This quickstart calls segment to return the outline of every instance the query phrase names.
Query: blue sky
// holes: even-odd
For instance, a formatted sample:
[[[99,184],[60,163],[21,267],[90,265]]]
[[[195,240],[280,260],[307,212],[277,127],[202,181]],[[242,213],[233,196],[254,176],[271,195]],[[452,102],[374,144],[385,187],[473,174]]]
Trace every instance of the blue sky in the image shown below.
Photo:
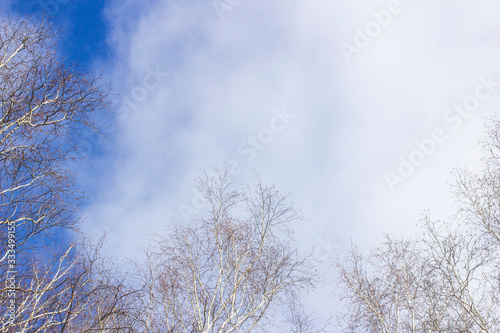
[[[237,182],[250,179],[254,169],[284,192],[288,192],[309,220],[296,226],[298,245],[305,250],[315,250],[321,258],[335,253],[337,246],[347,248],[351,239],[366,250],[377,244],[385,233],[413,236],[422,211],[428,208],[434,216],[444,218],[452,213],[452,202],[445,188],[455,165],[474,167],[479,156],[474,146],[482,132],[484,118],[493,116],[500,107],[499,28],[500,5],[488,0],[421,1],[283,0],[200,1],[132,0],[92,1],[62,0],[52,19],[68,29],[61,46],[68,59],[82,64],[85,68],[104,72],[104,80],[114,87],[115,119],[102,119],[102,126],[110,132],[110,142],[89,136],[83,139],[89,153],[88,164],[79,167],[81,186],[92,195],[82,213],[87,217],[82,228],[93,234],[108,231],[108,251],[119,257],[134,256],[138,245],[145,243],[152,232],[159,232],[172,220],[183,221],[200,207],[193,190],[193,180],[203,165],[233,161]],[[45,0],[28,0],[12,6],[11,10],[39,13]]]
[[[51,21],[57,26],[64,27],[64,38],[61,44],[61,53],[71,62],[75,62],[88,69],[91,63],[98,58],[110,61],[109,56],[112,51],[106,46],[107,24],[103,12],[106,0],[93,0],[89,1],[81,0],[24,0],[22,1],[13,1],[10,9],[14,12],[24,15],[32,15],[37,16],[46,13]]]

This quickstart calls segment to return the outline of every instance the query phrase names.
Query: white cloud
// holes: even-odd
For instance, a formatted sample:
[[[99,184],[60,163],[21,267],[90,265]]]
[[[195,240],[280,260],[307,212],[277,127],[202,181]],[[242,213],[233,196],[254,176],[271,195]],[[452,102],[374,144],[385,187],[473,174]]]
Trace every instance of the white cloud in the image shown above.
[[[450,130],[442,118],[446,110],[475,91],[478,76],[492,75],[500,81],[497,40],[500,5],[485,0],[472,3],[464,0],[439,3],[432,1],[401,1],[402,11],[348,64],[339,46],[341,42],[353,42],[355,26],[362,27],[373,18],[371,11],[387,8],[389,1],[282,1],[244,0],[220,21],[211,1],[149,1],[138,7],[138,1],[112,2],[107,12],[114,31],[109,38],[119,57],[111,65],[111,80],[125,96],[147,76],[147,68],[160,68],[171,75],[123,120],[115,140],[117,154],[106,160],[109,177],[99,180],[100,194],[88,209],[88,228],[109,229],[110,249],[123,255],[133,255],[136,245],[174,218],[180,219],[179,204],[191,204],[193,199],[192,184],[199,168],[211,162],[236,159],[244,169],[241,179],[248,178],[253,168],[285,192],[291,191],[296,203],[311,220],[297,229],[301,244],[312,249],[318,236],[330,235],[345,246],[351,238],[368,248],[381,239],[383,233],[413,234],[421,212],[427,207],[443,217],[450,212],[448,196],[444,189],[451,167],[458,163],[469,164],[477,158],[471,147],[481,133],[483,116],[493,115],[500,104],[500,89],[456,130]],[[435,128],[445,128],[449,136],[411,177],[392,192],[384,179],[384,172],[397,170],[399,155],[408,156],[416,147],[414,141],[428,138]],[[250,162],[237,152],[239,144],[269,125],[274,109],[285,107],[297,117]]]

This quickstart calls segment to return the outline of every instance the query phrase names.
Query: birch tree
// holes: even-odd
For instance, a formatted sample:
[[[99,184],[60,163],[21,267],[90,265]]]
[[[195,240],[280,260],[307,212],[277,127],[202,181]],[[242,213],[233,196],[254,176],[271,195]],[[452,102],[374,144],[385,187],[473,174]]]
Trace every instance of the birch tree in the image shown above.
[[[146,252],[147,259],[141,270],[141,277],[146,289],[142,302],[145,315],[143,319],[145,332],[250,332],[256,330],[268,312],[283,301],[286,294],[304,288],[312,287],[315,280],[314,269],[308,265],[308,261],[292,247],[289,223],[301,217],[287,201],[287,196],[280,193],[272,186],[266,186],[259,180],[253,188],[248,186],[236,191],[231,182],[229,168],[214,169],[198,179],[198,188],[208,203],[209,210],[189,225],[175,225],[167,235],[155,237],[152,247]]]
[[[337,259],[339,293],[348,309],[341,321],[347,332],[486,332],[491,333],[500,331],[500,231],[500,198],[498,194],[500,189],[500,124],[496,119],[487,123],[487,135],[480,141],[483,154],[480,171],[472,171],[462,168],[454,169],[456,181],[450,186],[456,202],[457,213],[445,220],[434,220],[426,212],[421,222],[423,230],[415,240],[396,240],[388,236],[385,243],[371,253],[365,258],[355,246],[343,256]]]
[[[99,76],[93,73],[84,73],[76,66],[70,66],[58,56],[57,47],[60,31],[44,21],[9,17],[0,19],[0,252],[0,298],[1,332],[58,332],[131,331],[133,324],[128,306],[130,291],[108,261],[100,252],[101,246],[85,240],[66,242],[65,232],[78,230],[78,208],[82,195],[75,187],[75,175],[65,166],[70,155],[78,149],[74,141],[83,129],[97,130],[92,115],[109,109],[107,89],[101,86]],[[76,232],[69,238],[80,237]]]
[[[82,239],[67,246],[53,247],[30,259],[30,264],[21,267],[13,285],[2,277],[2,284],[8,287],[8,293],[2,293],[0,299],[3,304],[10,304],[10,300],[14,299],[14,311],[10,312],[10,307],[2,307],[1,316],[2,321],[1,332],[31,332],[35,333],[56,332],[107,332],[111,330],[115,332],[136,332],[135,310],[132,306],[132,298],[137,292],[130,288],[116,271],[116,266],[107,258],[101,255],[102,239],[95,245],[89,239]],[[14,293],[13,298],[9,294]]]
[[[98,76],[81,72],[77,67],[68,66],[57,54],[57,43],[60,34],[58,30],[47,23],[18,18],[1,18],[0,24],[0,226],[16,225],[16,246],[35,246],[35,242],[28,242],[32,237],[39,234],[45,235],[56,228],[76,228],[78,220],[75,214],[81,194],[75,189],[74,176],[64,165],[70,153],[79,148],[73,142],[83,128],[97,130],[92,119],[92,114],[108,110],[107,90],[100,85]]]

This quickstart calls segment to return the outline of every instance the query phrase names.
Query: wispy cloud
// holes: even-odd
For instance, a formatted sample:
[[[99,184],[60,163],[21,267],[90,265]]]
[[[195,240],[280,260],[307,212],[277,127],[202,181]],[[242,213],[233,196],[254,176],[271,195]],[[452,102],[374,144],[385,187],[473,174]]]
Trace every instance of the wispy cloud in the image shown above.
[[[112,1],[106,11],[112,33],[108,39],[117,56],[109,65],[111,80],[121,93],[117,106],[135,91],[134,107],[119,119],[110,153],[95,160],[97,172],[105,176],[90,179],[99,194],[86,209],[88,230],[108,229],[111,249],[119,254],[132,255],[137,245],[172,219],[183,220],[182,206],[194,207],[193,179],[204,164],[233,160],[239,165],[238,180],[249,179],[254,168],[285,192],[291,191],[296,203],[311,220],[296,227],[300,245],[313,250],[319,237],[331,238],[343,246],[351,239],[368,245],[380,239],[383,232],[411,233],[422,209],[428,208],[445,215],[448,196],[442,189],[449,178],[450,167],[458,163],[466,164],[477,158],[472,148],[481,132],[483,117],[497,112],[500,102],[500,94],[492,94],[464,124],[447,138],[405,182],[391,191],[383,174],[398,167],[398,157],[413,152],[416,140],[425,139],[443,124],[443,112],[475,91],[478,76],[500,77],[498,61],[498,32],[500,5],[485,0],[472,3],[465,1],[400,1],[402,10],[370,40],[370,45],[347,61],[341,43],[355,43],[356,31],[375,19],[374,14],[388,9],[390,1],[242,1],[221,19],[212,1],[138,1]],[[256,154],[242,153],[241,146],[267,128],[278,110],[285,107],[295,118]],[[140,96],[139,88],[151,70],[157,68],[168,74],[157,87]]]

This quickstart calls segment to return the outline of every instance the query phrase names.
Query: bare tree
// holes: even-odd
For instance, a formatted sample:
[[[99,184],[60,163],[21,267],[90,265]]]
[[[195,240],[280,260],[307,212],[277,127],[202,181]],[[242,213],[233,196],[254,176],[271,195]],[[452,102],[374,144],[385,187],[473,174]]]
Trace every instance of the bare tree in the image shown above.
[[[56,44],[59,37],[59,31],[46,22],[38,22],[17,18],[2,18],[0,24],[0,225],[6,227],[9,223],[16,225],[16,244],[20,247],[30,240],[33,235],[45,234],[56,227],[75,228],[77,221],[75,213],[80,196],[74,185],[74,175],[64,165],[69,153],[79,148],[72,142],[83,128],[96,129],[91,117],[93,113],[108,109],[107,91],[100,86],[98,76],[81,72],[75,67],[69,67],[58,57]]]
[[[339,270],[338,282],[340,298],[346,305],[346,311],[339,316],[346,332],[382,332],[386,333],[407,332],[466,332],[470,327],[471,319],[459,302],[456,286],[452,280],[454,276],[450,269],[459,268],[460,264],[449,257],[464,249],[462,244],[436,242],[432,229],[425,233],[426,241],[393,240],[387,235],[385,243],[365,258],[355,246],[344,256],[338,259],[336,264]],[[446,258],[448,262],[453,268],[445,265]]]
[[[395,241],[386,236],[386,242],[379,248],[373,251],[366,259],[354,245],[346,256],[338,260],[336,264],[339,270],[339,292],[342,300],[347,301],[348,309],[346,315],[349,319],[347,325],[348,331],[388,332],[416,332],[419,325],[417,300],[420,291],[419,286],[422,282],[426,274],[419,252],[414,243],[407,241]]]
[[[76,190],[74,174],[65,166],[71,153],[79,149],[73,142],[83,129],[97,130],[91,115],[108,109],[108,91],[100,85],[99,76],[82,72],[76,67],[68,66],[57,54],[59,31],[46,22],[19,18],[1,18],[0,23],[0,267],[0,298],[1,332],[50,332],[133,331],[135,323],[132,315],[130,290],[114,269],[112,264],[100,254],[101,243],[94,245],[85,239],[69,244],[65,242],[64,231],[78,229],[77,209],[82,195]]]
[[[133,296],[138,292],[131,289],[116,270],[114,264],[100,254],[103,243],[103,238],[97,244],[93,244],[87,239],[83,239],[67,247],[53,248],[32,258],[30,266],[23,267],[23,274],[16,277],[14,285],[5,284],[9,289],[9,293],[3,293],[0,300],[4,304],[9,304],[11,299],[15,300],[15,311],[11,313],[8,307],[3,307],[1,313],[2,323],[1,332],[88,332],[95,331],[102,332],[112,330],[116,332],[134,332],[136,323],[132,303]],[[14,297],[8,294],[12,292]]]
[[[278,332],[283,333],[324,333],[331,332],[330,328],[333,317],[326,319],[319,317],[314,317],[312,313],[307,311],[306,307],[301,303],[300,295],[290,294],[287,300],[287,307],[283,308],[284,322],[278,322],[279,327]],[[264,332],[269,332],[269,330],[264,330]]]
[[[146,262],[139,267],[146,292],[142,299],[144,332],[249,332],[257,328],[260,322],[273,307],[289,292],[314,286],[315,272],[304,257],[300,256],[290,245],[290,235],[289,222],[300,217],[291,205],[287,203],[287,196],[281,194],[272,186],[265,186],[259,179],[255,187],[245,187],[241,190],[233,190],[228,168],[213,168],[210,174],[206,171],[203,177],[198,179],[198,189],[204,196],[210,207],[209,212],[199,218],[190,225],[175,225],[170,233],[165,236],[156,236],[150,249],[146,251]]]
[[[339,272],[340,295],[348,306],[347,319],[342,321],[348,332],[500,332],[500,252],[500,198],[498,194],[500,189],[500,122],[491,120],[488,127],[487,136],[481,143],[484,154],[481,171],[474,172],[461,168],[455,169],[456,183],[451,186],[458,205],[457,213],[449,219],[442,221],[432,220],[427,212],[422,221],[423,231],[417,240],[396,241],[388,237],[385,243],[366,258],[354,247],[336,262]]]
[[[459,168],[455,169],[456,182],[452,187],[452,191],[458,204],[458,211],[457,216],[477,231],[482,233],[492,242],[492,246],[500,247],[500,199],[498,194],[500,190],[500,121],[496,119],[492,119],[487,124],[486,129],[486,135],[480,142],[480,147],[483,153],[481,161],[481,170],[476,172],[470,171],[464,168]]]
[[[354,247],[343,257],[339,258],[336,264],[339,269],[339,291],[341,298],[347,304],[347,310],[342,319],[345,329],[350,332],[471,332],[498,332],[500,309],[498,302],[500,294],[498,279],[498,256],[487,245],[484,238],[455,225],[450,221],[433,221],[426,215],[423,225],[425,229],[420,238],[414,241],[396,241],[387,236],[385,243],[366,258]]]
[[[497,249],[489,247],[487,238],[463,226],[432,221],[426,216],[424,223],[426,230],[424,241],[427,249],[429,266],[433,268],[443,287],[438,294],[449,304],[448,309],[449,315],[455,322],[455,328],[458,324],[464,331],[495,332],[500,328],[499,324],[500,308],[498,301],[500,294],[498,279],[498,254]]]

